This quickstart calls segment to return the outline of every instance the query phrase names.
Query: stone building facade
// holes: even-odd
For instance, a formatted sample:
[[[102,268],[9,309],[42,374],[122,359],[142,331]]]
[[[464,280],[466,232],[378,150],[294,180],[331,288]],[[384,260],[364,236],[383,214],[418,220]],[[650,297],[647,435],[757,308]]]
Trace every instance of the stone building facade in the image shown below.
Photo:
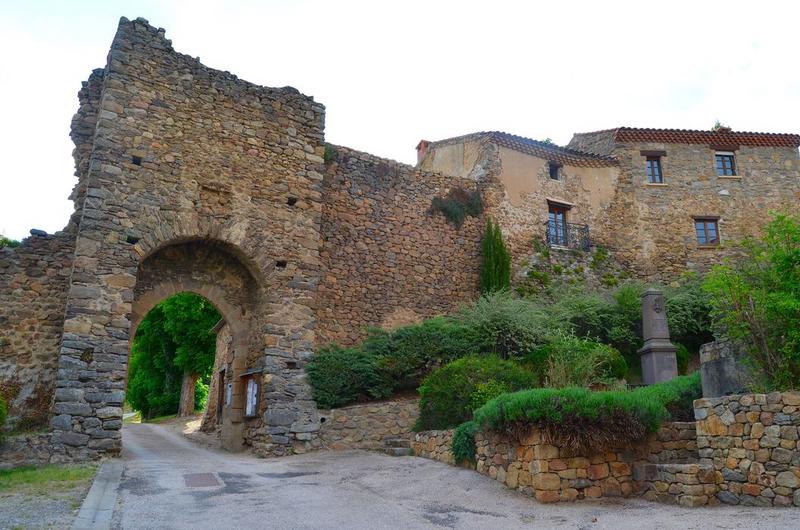
[[[320,417],[305,379],[304,366],[317,347],[332,341],[350,345],[361,339],[369,326],[394,327],[446,312],[477,297],[480,243],[487,214],[500,222],[518,267],[531,251],[532,241],[553,236],[547,217],[554,207],[566,222],[587,227],[590,244],[609,247],[625,267],[648,278],[670,278],[687,268],[704,267],[729,251],[728,241],[759,229],[765,209],[795,203],[800,189],[799,136],[740,133],[637,132],[625,129],[576,136],[568,148],[502,133],[481,133],[435,143],[421,142],[416,168],[346,148],[324,145],[324,106],[294,89],[261,87],[201,64],[197,59],[176,52],[162,30],[142,19],[121,19],[104,67],[93,71],[78,94],[79,108],[71,124],[77,182],[71,196],[76,208],[65,230],[54,235],[37,233],[14,249],[0,249],[0,391],[10,403],[11,426],[49,423],[48,441],[61,461],[118,453],[130,342],[141,319],[157,302],[185,290],[206,297],[225,317],[224,346],[219,347],[214,399],[224,399],[219,424],[227,448],[249,445],[265,456],[320,448]],[[433,199],[458,191],[481,194],[483,209],[458,227],[432,208]],[[717,216],[723,245],[715,248],[695,248],[691,215]],[[643,151],[661,151],[665,183],[659,187],[642,182]],[[734,151],[740,174],[724,180],[713,175],[714,150]]]
[[[583,235],[588,234],[589,246],[603,246],[630,275],[649,280],[672,281],[687,270],[704,271],[724,258],[735,255],[736,244],[746,237],[757,235],[769,219],[770,212],[793,211],[800,197],[800,134],[742,133],[723,128],[707,131],[621,128],[575,135],[567,148],[498,132],[478,133],[436,142],[421,141],[417,150],[421,168],[441,171],[475,180],[485,193],[490,214],[500,222],[518,268],[530,259],[534,239],[547,242],[558,252],[566,248],[585,250]],[[713,231],[717,238],[707,241],[698,238],[698,223]],[[718,168],[720,156],[731,161],[732,168]],[[648,175],[648,164],[658,167]]]

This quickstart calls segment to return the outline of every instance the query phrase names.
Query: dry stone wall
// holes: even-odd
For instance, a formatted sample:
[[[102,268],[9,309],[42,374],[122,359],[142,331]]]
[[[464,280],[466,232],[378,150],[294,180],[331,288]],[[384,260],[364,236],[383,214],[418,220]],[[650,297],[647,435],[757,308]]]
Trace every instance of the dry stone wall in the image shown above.
[[[716,499],[722,503],[764,506],[800,506],[800,392],[776,392],[768,394],[747,394],[695,400],[700,463],[711,466],[721,477]]]
[[[54,235],[34,235],[26,239],[17,248],[0,248],[0,393],[9,405],[8,428],[26,429],[46,426],[49,419],[58,371],[58,353],[61,337],[74,248],[74,233],[64,232]]]
[[[332,341],[350,345],[362,339],[368,326],[392,328],[438,314],[446,313],[477,296],[480,243],[484,226],[484,219],[468,217],[458,230],[441,215],[430,211],[433,197],[446,196],[451,188],[475,189],[475,182],[426,171],[345,148],[336,148],[335,155],[329,162],[325,176],[322,228],[323,245],[321,255],[323,275],[318,290],[318,339],[321,344]]]
[[[322,426],[320,430],[320,437],[323,447],[335,450],[363,449],[372,450],[384,448],[387,439],[411,439],[413,426],[419,416],[419,398],[407,398],[355,405],[340,408],[320,411]]]
[[[479,432],[476,436],[476,461],[474,467],[477,471],[543,502],[572,501],[587,498],[630,496],[645,491],[645,487],[634,483],[634,468],[638,465],[679,460],[696,460],[695,422],[674,422],[664,424],[657,432],[630,448],[591,454],[580,454],[546,443],[537,427],[521,440],[495,432]],[[415,455],[455,464],[451,449],[453,430],[417,432],[411,440]]]

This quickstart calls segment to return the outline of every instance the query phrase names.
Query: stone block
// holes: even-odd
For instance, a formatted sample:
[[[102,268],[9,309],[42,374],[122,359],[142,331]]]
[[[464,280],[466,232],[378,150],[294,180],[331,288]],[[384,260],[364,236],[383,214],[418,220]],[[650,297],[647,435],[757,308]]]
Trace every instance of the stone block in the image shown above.
[[[561,481],[560,477],[556,474],[552,473],[539,473],[533,476],[533,487],[537,490],[556,490],[560,489]]]

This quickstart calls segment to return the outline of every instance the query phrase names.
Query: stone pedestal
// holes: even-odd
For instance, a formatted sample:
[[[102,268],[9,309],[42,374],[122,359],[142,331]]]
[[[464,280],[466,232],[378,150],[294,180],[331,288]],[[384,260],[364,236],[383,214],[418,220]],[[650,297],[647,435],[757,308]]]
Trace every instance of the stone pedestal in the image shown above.
[[[672,379],[678,375],[676,352],[676,348],[670,341],[664,298],[662,293],[655,289],[649,289],[642,294],[643,328],[644,345],[640,350],[643,383],[648,385]]]
[[[742,394],[747,392],[749,371],[742,361],[744,354],[743,348],[739,344],[727,342],[713,342],[702,345],[700,349],[700,368],[703,397],[717,397],[735,394]]]

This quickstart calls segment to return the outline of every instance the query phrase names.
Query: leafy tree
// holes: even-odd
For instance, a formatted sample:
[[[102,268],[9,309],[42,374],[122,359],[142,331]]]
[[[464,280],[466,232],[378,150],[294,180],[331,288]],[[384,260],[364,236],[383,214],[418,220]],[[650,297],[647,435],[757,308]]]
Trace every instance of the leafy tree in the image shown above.
[[[129,369],[128,402],[146,418],[178,412],[187,413],[203,406],[215,356],[215,337],[209,331],[221,317],[212,304],[200,296],[190,293],[180,293],[161,302],[148,313],[140,324],[133,342]]]
[[[761,239],[747,239],[742,246],[746,257],[714,267],[707,277],[704,287],[711,297],[712,314],[717,333],[745,343],[760,386],[779,390],[797,388],[800,380],[800,218],[787,215],[775,215]]]
[[[492,222],[491,218],[487,218],[486,228],[483,241],[482,258],[480,277],[481,292],[485,294],[508,289],[510,288],[510,255],[504,243],[499,225]]]
[[[20,245],[19,241],[8,238],[2,235],[0,235],[0,248],[7,247],[12,247],[10,248],[16,247]]]

